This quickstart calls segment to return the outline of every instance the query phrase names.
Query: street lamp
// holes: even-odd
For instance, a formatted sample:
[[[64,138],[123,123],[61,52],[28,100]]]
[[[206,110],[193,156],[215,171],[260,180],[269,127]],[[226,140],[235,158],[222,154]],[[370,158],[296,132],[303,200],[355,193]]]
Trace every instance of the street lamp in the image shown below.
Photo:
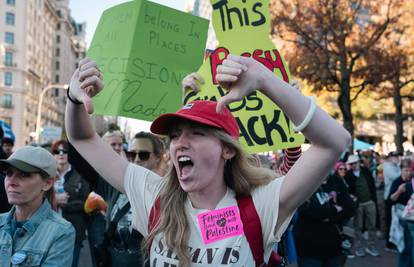
[[[36,134],[35,139],[38,144],[40,142],[40,138],[41,120],[41,110],[44,94],[50,89],[54,88],[59,89],[63,89],[67,90],[69,86],[68,84],[49,84],[41,92],[38,104],[37,118],[36,123]]]

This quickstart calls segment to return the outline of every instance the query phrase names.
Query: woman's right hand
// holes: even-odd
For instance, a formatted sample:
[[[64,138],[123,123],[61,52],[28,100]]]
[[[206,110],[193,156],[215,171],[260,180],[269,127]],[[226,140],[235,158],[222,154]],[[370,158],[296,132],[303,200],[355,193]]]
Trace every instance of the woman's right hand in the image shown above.
[[[402,193],[406,192],[406,184],[404,183],[400,185],[397,190],[398,190],[398,192],[402,194]]]
[[[85,105],[86,110],[89,114],[93,113],[93,106],[91,98],[100,92],[103,88],[103,82],[102,84],[103,77],[95,61],[88,58],[80,60],[79,67],[75,71],[71,79],[69,91],[70,97],[75,100],[81,102]]]

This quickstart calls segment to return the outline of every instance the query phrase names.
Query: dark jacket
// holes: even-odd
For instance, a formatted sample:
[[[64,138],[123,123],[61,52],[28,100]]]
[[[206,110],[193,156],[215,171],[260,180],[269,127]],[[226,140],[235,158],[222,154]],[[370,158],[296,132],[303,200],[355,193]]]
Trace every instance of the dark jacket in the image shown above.
[[[120,194],[120,193],[117,189],[113,187],[100,176],[95,170],[76,150],[69,142],[68,149],[68,159],[73,168],[80,173],[84,180],[87,181],[92,191],[93,191],[103,197],[103,199],[107,202],[108,208],[107,216],[106,218],[108,227],[109,223],[109,215],[111,210],[114,205]]]
[[[122,234],[117,230],[109,239],[108,249],[111,256],[111,262],[110,266],[136,267],[143,266],[143,259],[140,246],[143,236],[138,231],[134,230],[130,233],[122,230]],[[111,224],[110,216],[115,205],[121,193],[102,178],[76,150],[70,143],[68,152],[69,160],[73,167],[81,173],[83,178],[86,180],[96,193],[102,196],[108,205],[106,220],[107,225],[107,229],[104,236],[108,236],[109,232],[108,229]],[[119,224],[114,227],[117,229],[120,224]],[[98,253],[94,253],[99,257]]]
[[[360,178],[366,179],[369,188],[370,194],[370,199],[376,203],[377,203],[377,200],[375,183],[374,179],[370,170],[362,166],[360,168]],[[356,179],[359,179],[354,174],[352,170],[348,171],[345,177],[345,181],[346,181],[348,185],[348,189],[350,194],[355,195],[356,187]]]
[[[4,183],[5,176],[1,171],[0,174],[0,213],[9,212],[12,206],[10,204],[9,206],[7,195],[5,190]],[[3,150],[1,146],[0,147],[0,159],[7,159],[7,157]],[[1,137],[0,139],[1,141]]]
[[[326,184],[324,184],[312,195],[310,199],[300,206],[298,210],[298,219],[293,229],[297,251],[299,257],[307,257],[321,260],[325,260],[341,254],[341,239],[340,230],[342,223],[352,217],[354,212],[352,201],[346,187],[339,177],[335,176],[331,176]],[[322,200],[323,196],[327,197],[331,192],[331,195],[336,194],[336,203],[333,198]],[[338,212],[334,206],[335,204],[343,208],[342,212]]]
[[[0,213],[4,213],[10,211],[10,210],[12,206],[9,204],[7,196],[5,189],[4,184],[5,175],[4,174],[0,172]]]
[[[88,183],[84,180],[78,172],[73,168],[68,172],[65,175],[64,189],[69,195],[68,203],[62,206],[62,214],[65,219],[72,223],[76,231],[76,243],[78,244],[82,242],[86,237],[85,233],[87,226],[87,220],[86,215],[84,211],[84,204],[87,197],[90,191]]]
[[[392,205],[396,204],[397,203],[403,204],[405,206],[408,202],[410,198],[413,193],[413,186],[411,180],[404,182],[401,177],[399,177],[393,181],[393,182],[390,189],[390,193],[388,197],[388,199]],[[406,184],[406,191],[400,195],[396,202],[394,201],[389,197],[397,191],[399,186],[404,183]]]

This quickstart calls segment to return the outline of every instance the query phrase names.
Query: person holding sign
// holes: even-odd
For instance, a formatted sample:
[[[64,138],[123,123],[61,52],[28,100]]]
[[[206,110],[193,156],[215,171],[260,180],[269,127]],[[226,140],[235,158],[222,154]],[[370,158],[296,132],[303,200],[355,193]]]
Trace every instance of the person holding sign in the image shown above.
[[[319,186],[350,141],[350,134],[321,109],[317,108],[314,99],[305,97],[253,59],[231,55],[217,68],[216,80],[230,92],[217,102],[207,101],[195,101],[187,104],[175,113],[161,115],[151,125],[152,132],[169,136],[172,167],[164,179],[144,168],[130,163],[118,155],[102,142],[94,130],[88,115],[93,109],[91,98],[103,89],[102,76],[95,62],[89,59],[82,60],[71,81],[66,112],[66,127],[69,140],[79,152],[109,183],[128,196],[133,212],[133,226],[145,236],[151,266],[163,266],[171,264],[182,266],[251,266],[264,264],[270,257],[273,244],[279,240],[297,207],[305,201]],[[281,108],[312,144],[285,176],[278,179],[273,171],[252,166],[247,155],[237,141],[240,135],[236,120],[225,106],[230,103],[239,100],[258,89]],[[250,231],[239,202],[244,201],[251,202],[260,220],[262,242],[252,243],[246,233]],[[256,253],[256,246],[262,246],[261,262]]]

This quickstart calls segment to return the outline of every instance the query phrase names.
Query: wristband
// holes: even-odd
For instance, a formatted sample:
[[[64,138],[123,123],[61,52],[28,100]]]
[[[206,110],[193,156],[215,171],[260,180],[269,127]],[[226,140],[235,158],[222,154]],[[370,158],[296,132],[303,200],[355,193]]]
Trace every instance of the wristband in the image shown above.
[[[314,96],[310,96],[312,97],[308,97],[310,101],[310,106],[308,111],[303,121],[299,125],[294,127],[295,132],[299,132],[306,128],[314,115],[314,114],[316,110],[316,97]]]
[[[83,103],[79,101],[75,100],[71,98],[69,92],[70,88],[68,88],[67,91],[67,97],[69,101],[76,105],[82,105]]]

